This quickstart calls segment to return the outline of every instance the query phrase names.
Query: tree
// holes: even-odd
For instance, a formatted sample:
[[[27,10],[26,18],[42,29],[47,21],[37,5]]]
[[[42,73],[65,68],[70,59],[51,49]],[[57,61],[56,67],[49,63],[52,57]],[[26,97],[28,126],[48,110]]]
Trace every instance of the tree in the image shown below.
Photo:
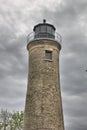
[[[19,111],[15,112],[12,113],[7,111],[8,110],[4,110],[2,109],[0,113],[0,130],[22,130],[23,120],[23,112],[21,111],[20,113]]]
[[[3,110],[2,108],[0,115],[0,130],[3,130],[1,129],[5,130],[6,130],[6,129],[8,125],[8,123],[11,117],[11,113],[6,110]]]
[[[23,118],[23,112],[21,111],[22,112],[17,112],[13,113],[10,121],[9,120],[9,124],[10,130],[22,130]]]

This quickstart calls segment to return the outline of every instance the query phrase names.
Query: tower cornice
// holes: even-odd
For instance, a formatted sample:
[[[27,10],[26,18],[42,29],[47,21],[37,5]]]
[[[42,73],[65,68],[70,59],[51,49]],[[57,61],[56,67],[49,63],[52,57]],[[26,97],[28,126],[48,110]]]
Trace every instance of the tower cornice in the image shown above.
[[[44,39],[46,38],[42,39],[33,40],[27,44],[27,49],[28,51],[30,46],[35,46],[33,45],[38,44],[39,46],[39,43],[42,47],[44,44],[51,44],[53,46],[57,46],[58,49],[61,50],[61,45],[58,41],[51,39]]]

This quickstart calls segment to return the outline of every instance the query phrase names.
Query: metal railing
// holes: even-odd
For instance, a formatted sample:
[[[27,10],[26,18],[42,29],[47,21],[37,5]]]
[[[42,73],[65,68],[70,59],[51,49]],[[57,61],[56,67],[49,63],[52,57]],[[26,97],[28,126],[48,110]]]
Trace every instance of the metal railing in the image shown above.
[[[55,35],[52,35],[48,33],[40,33],[35,35],[34,31],[33,33],[32,31],[27,37],[27,41],[28,43],[34,40],[45,39],[55,40],[56,41],[60,43],[61,44],[62,43],[62,39],[61,35],[56,32],[55,31]]]

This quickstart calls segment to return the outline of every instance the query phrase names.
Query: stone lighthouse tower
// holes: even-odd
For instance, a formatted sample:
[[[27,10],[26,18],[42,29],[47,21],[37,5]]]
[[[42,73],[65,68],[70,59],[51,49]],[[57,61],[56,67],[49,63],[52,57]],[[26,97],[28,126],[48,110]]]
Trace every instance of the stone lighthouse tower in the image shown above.
[[[61,47],[61,38],[59,34],[54,31],[56,30],[55,27],[53,25],[46,23],[46,20],[43,20],[43,23],[37,24],[39,25],[34,26],[33,33],[31,33],[28,37],[28,43],[27,48],[29,52],[29,57],[28,76],[28,84],[27,89],[26,100],[24,116],[23,130],[64,130],[63,113],[62,108],[62,104],[60,86],[59,66],[59,55]]]

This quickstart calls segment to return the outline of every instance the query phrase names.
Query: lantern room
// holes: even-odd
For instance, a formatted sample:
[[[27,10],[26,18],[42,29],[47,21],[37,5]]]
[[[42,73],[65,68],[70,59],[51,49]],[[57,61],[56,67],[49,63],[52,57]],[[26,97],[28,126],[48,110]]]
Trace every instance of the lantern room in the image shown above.
[[[50,38],[55,39],[55,30],[56,30],[54,26],[50,24],[46,23],[46,20],[44,18],[43,23],[37,24],[39,25],[34,26],[33,30],[35,35],[34,34],[34,38]]]

